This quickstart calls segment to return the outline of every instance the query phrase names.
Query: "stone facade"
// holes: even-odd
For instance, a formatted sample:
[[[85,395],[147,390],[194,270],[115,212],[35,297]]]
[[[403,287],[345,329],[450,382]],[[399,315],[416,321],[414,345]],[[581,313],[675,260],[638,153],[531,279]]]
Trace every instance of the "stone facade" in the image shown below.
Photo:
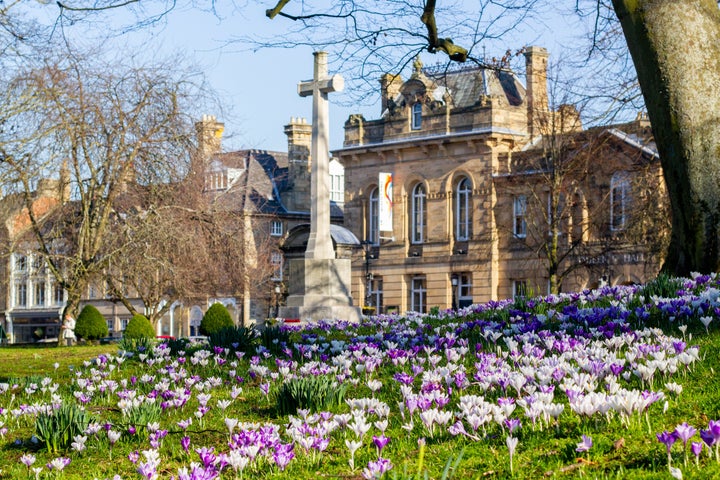
[[[548,231],[547,207],[551,191],[548,173],[559,170],[560,158],[551,166],[546,159],[551,157],[548,145],[563,141],[562,164],[575,165],[584,157],[586,166],[567,167],[561,187],[562,211],[558,223],[560,288],[566,291],[587,288],[603,282],[642,282],[657,272],[659,258],[648,253],[643,239],[629,238],[630,187],[612,190],[611,179],[620,171],[630,178],[653,177],[661,190],[660,166],[644,119],[627,125],[582,131],[577,111],[565,105],[554,111],[549,110],[546,82],[547,50],[535,46],[526,50],[526,80],[524,86],[513,72],[501,69],[468,68],[451,71],[424,69],[418,60],[409,79],[386,75],[381,80],[382,117],[368,121],[360,115],[351,115],[346,123],[344,147],[332,153],[345,167],[345,224],[367,246],[354,260],[352,290],[356,303],[374,307],[380,312],[446,308],[511,297],[521,293],[547,294],[550,277],[547,258],[540,251],[547,234],[533,235],[531,226]],[[376,232],[378,175],[382,172],[393,174],[392,231]],[[612,230],[609,224],[612,197],[625,216],[615,215],[624,224]]]

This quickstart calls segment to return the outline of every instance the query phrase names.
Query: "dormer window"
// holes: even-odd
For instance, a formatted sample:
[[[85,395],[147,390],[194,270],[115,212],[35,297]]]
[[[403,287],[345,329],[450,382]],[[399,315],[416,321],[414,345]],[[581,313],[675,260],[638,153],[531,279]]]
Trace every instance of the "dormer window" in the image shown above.
[[[419,101],[412,106],[412,110],[411,127],[414,130],[418,130],[421,128],[422,120],[422,105]]]

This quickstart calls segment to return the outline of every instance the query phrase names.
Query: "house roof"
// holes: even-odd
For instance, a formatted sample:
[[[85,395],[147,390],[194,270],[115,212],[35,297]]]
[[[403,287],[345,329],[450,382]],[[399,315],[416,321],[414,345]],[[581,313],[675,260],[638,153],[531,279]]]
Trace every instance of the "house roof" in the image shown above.
[[[291,186],[289,181],[288,154],[284,152],[250,149],[219,154],[212,159],[220,164],[229,172],[234,171],[237,176],[233,182],[229,182],[227,190],[216,192],[216,200],[227,208],[239,208],[248,213],[266,215],[292,215],[297,214],[308,215],[310,211],[297,212],[288,210],[281,200],[280,193],[288,190]],[[331,217],[342,217],[343,213],[341,208],[331,203]]]
[[[456,108],[469,107],[478,103],[483,96],[490,96],[507,100],[509,105],[516,106],[521,105],[525,98],[525,88],[513,72],[502,69],[493,69],[478,67],[472,67],[453,70],[430,68],[423,69],[423,73],[435,83],[438,87],[436,91],[449,91]]]

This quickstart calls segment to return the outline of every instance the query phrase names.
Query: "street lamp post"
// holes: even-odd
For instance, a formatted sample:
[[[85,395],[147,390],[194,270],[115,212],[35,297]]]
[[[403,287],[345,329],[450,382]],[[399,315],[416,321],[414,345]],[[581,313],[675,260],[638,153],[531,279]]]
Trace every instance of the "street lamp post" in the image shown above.
[[[279,314],[279,303],[280,299],[281,289],[280,283],[276,283],[274,288],[275,296],[275,319],[277,319]]]
[[[452,308],[453,310],[457,310],[457,293],[458,281],[458,277],[455,273],[451,277],[451,282],[452,304]]]
[[[370,266],[370,260],[372,257],[371,253],[373,245],[370,241],[366,240],[361,242],[361,245],[363,249],[364,256],[365,278],[366,282],[365,289],[365,306],[372,306],[371,290],[372,284],[373,275],[369,272]]]

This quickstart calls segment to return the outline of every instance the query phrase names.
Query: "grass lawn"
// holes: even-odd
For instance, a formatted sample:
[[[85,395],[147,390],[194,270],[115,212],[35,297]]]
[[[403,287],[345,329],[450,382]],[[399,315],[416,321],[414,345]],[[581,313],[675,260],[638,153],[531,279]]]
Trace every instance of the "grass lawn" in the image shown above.
[[[134,351],[132,358],[119,354],[117,346],[0,348],[0,478],[130,479],[299,478],[497,479],[582,478],[615,479],[720,478],[717,450],[720,441],[720,381],[720,279],[684,281],[684,291],[668,300],[629,288],[521,302],[494,304],[429,316],[375,317],[356,325],[320,326],[310,329],[278,329],[260,338],[248,337],[245,331],[229,332],[212,346],[169,344]],[[57,432],[67,408],[82,428],[52,445],[46,442],[49,422]]]
[[[70,378],[72,373],[71,368],[82,365],[83,361],[89,360],[102,353],[117,353],[117,345],[97,345],[62,347],[44,345],[42,346],[26,346],[20,347],[6,346],[0,347],[0,382],[9,382],[11,378],[52,375],[58,378]]]

